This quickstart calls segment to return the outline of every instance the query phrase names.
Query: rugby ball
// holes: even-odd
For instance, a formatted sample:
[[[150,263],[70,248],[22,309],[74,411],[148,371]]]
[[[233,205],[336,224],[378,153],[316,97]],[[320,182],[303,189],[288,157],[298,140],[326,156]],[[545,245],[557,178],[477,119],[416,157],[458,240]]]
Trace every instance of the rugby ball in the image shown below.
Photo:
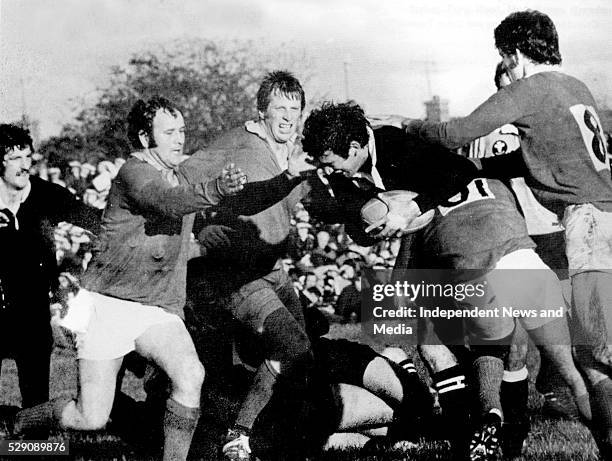
[[[408,205],[418,194],[414,192],[405,190],[395,190],[380,193],[374,198],[365,203],[361,209],[361,218],[366,228],[379,223],[382,229],[387,217],[391,210],[397,215],[402,215],[402,210],[406,210]],[[401,230],[405,233],[413,233],[427,226],[432,220],[436,212],[432,209],[420,215],[410,222],[406,227]],[[372,232],[376,233],[376,229]]]

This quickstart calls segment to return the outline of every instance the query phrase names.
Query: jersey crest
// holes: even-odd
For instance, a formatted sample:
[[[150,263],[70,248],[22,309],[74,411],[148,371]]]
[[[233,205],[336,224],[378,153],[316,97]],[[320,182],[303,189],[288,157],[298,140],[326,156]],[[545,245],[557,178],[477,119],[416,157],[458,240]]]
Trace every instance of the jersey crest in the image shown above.
[[[492,152],[493,156],[506,154],[508,151],[508,146],[506,142],[500,139],[495,142],[492,147]]]

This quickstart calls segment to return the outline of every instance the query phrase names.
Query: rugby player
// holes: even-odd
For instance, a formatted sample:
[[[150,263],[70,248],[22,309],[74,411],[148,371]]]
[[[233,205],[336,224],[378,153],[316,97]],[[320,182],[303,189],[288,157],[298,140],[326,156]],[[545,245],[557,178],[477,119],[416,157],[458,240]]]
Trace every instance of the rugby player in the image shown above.
[[[128,117],[128,137],[135,151],[119,172],[112,186],[103,219],[102,232],[93,257],[82,279],[83,288],[78,294],[71,309],[81,309],[89,317],[78,330],[79,385],[77,399],[61,397],[18,412],[14,427],[16,435],[31,428],[59,425],[63,429],[96,430],[105,427],[113,402],[117,375],[125,355],[134,350],[160,367],[168,376],[172,385],[163,420],[164,431],[164,460],[185,460],[199,416],[200,391],[205,373],[181,317],[185,298],[185,276],[194,212],[219,204],[223,197],[240,192],[246,179],[241,171],[230,164],[218,177],[192,186],[180,186],[175,170],[184,157],[185,126],[181,112],[165,98],[155,97],[147,102],[140,100],[134,105]]]
[[[0,252],[2,256],[0,264],[0,362],[6,357],[14,358],[17,367],[23,408],[33,406],[49,400],[49,379],[50,361],[53,343],[50,319],[49,293],[58,291],[58,272],[52,229],[63,220],[87,229],[95,233],[99,232],[100,213],[93,208],[86,206],[64,187],[43,180],[31,174],[33,148],[32,139],[28,130],[12,124],[1,124],[0,130]],[[26,435],[39,439],[46,438],[45,430]],[[23,335],[24,327],[29,333]]]
[[[247,216],[238,208],[229,207],[206,220],[207,226],[220,225],[231,230],[225,237],[229,244],[221,247],[211,240],[212,233],[205,228],[199,237],[203,245],[209,248],[206,263],[197,283],[209,294],[210,302],[217,303],[263,341],[267,359],[260,365],[255,379],[239,411],[234,424],[228,430],[222,452],[226,459],[249,459],[252,449],[258,451],[256,446],[251,447],[250,433],[256,418],[272,397],[274,388],[285,386],[292,388],[295,396],[305,392],[311,381],[313,366],[312,348],[306,333],[301,305],[280,259],[285,253],[292,211],[306,190],[301,185],[289,191],[284,198],[258,214]],[[241,127],[231,130],[212,142],[207,149],[197,152],[181,166],[181,173],[190,184],[195,184],[210,176],[211,160],[214,156],[239,163],[251,180],[264,181],[286,173],[296,187],[301,181],[298,171],[288,169],[290,156],[301,152],[296,144],[297,131],[305,104],[304,91],[299,81],[288,71],[276,71],[265,75],[257,94],[258,120],[248,121]],[[304,162],[300,170],[314,168]],[[205,302],[203,295],[198,301],[201,309]],[[247,201],[257,202],[256,196]]]
[[[400,123],[411,136],[450,148],[458,148],[508,123],[515,125],[520,134],[521,149],[513,154],[481,160],[482,176],[503,178],[523,176],[539,202],[562,218],[572,289],[572,333],[579,363],[591,385],[590,397],[596,438],[604,457],[612,457],[612,381],[609,376],[612,357],[610,351],[612,324],[612,182],[605,138],[595,101],[590,91],[581,81],[562,72],[560,66],[562,60],[555,25],[549,16],[537,11],[529,10],[510,14],[495,29],[495,44],[513,83],[493,95],[468,116],[441,123],[436,123],[405,119]]]
[[[431,428],[433,401],[427,385],[421,380],[414,364],[401,348],[387,348],[380,355],[367,345],[342,339],[331,339],[321,336],[329,332],[329,322],[317,309],[306,309],[305,314],[306,328],[313,348],[316,374],[326,383],[333,386],[335,390],[330,396],[325,390],[316,389],[299,397],[308,401],[309,409],[297,426],[288,420],[287,411],[279,411],[278,407],[290,406],[294,397],[289,389],[284,390],[291,395],[276,394],[254,425],[253,437],[257,444],[267,446],[269,453],[258,452],[258,456],[278,455],[278,448],[294,438],[288,432],[295,430],[301,431],[306,442],[315,445],[322,442],[335,432],[360,432],[369,436],[380,435],[385,437],[375,437],[365,450],[378,451],[390,448],[406,440],[416,441]],[[263,358],[260,344],[252,335],[246,334],[238,338],[238,351],[242,360],[250,366],[256,366]]]
[[[528,388],[528,373],[526,365],[528,346],[528,337],[518,324],[506,362],[501,396],[505,420],[503,443],[505,456],[518,455],[529,430],[529,420],[527,414]],[[522,178],[513,178],[508,181],[524,217],[529,235],[536,244],[535,251],[546,264],[556,272],[561,281],[568,280],[567,261],[564,251],[563,229],[556,215],[542,206]],[[485,158],[508,154],[520,148],[520,140],[517,128],[511,124],[507,124],[461,148],[459,153],[470,158]],[[536,387],[545,397],[544,411],[554,412],[559,415],[567,415],[569,410],[565,408],[557,398],[555,391],[559,386],[558,376],[543,355],[540,367]],[[494,81],[497,91],[511,83],[502,61],[495,68]],[[581,408],[588,408],[588,395],[578,396],[582,403]],[[590,415],[581,415],[588,420]]]
[[[401,219],[388,220],[379,236],[394,235],[419,214],[435,208],[436,214],[433,220],[419,235],[418,261],[422,267],[449,269],[454,276],[460,277],[463,270],[478,269],[481,275],[469,282],[487,281],[486,307],[519,305],[540,306],[564,306],[559,280],[533,251],[534,245],[528,236],[524,221],[517,209],[511,192],[499,181],[480,178],[473,163],[443,148],[434,148],[436,153],[432,154],[429,147],[393,127],[381,127],[369,135],[369,124],[361,108],[351,104],[324,104],[322,108],[313,111],[305,122],[303,148],[321,164],[333,170],[327,177],[337,200],[343,204],[348,233],[362,241],[368,238],[360,221],[360,206],[379,192],[380,188],[365,189],[356,185],[355,175],[367,174],[374,178],[378,176],[386,190],[411,190],[419,194],[401,213]],[[503,420],[499,395],[503,372],[503,356],[514,329],[514,319],[501,316],[496,318],[465,318],[473,344],[476,384],[481,407],[470,450],[470,459],[491,459],[499,450],[497,434]],[[576,396],[587,393],[584,382],[573,364],[565,318],[549,318],[536,316],[519,319],[534,341],[555,363]],[[511,277],[502,269],[538,269],[531,271],[516,271]],[[453,282],[467,282],[458,278]]]

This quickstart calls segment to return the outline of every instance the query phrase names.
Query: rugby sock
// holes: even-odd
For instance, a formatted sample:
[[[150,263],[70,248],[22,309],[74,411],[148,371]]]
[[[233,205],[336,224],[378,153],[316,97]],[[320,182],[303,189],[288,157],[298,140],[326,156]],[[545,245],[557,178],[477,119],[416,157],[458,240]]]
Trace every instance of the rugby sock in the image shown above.
[[[610,459],[612,456],[612,379],[606,378],[591,387],[591,394],[592,422],[591,427],[600,451],[600,455],[602,459]]]
[[[257,417],[273,396],[273,387],[276,382],[277,376],[275,372],[268,365],[267,360],[259,366],[253,381],[248,393],[241,406],[235,422],[235,428],[251,430]]]
[[[186,460],[194,433],[200,416],[200,408],[186,407],[170,397],[166,402],[166,409],[163,420],[164,432],[164,446],[163,461],[173,461]]]
[[[438,393],[438,399],[444,415],[453,433],[458,428],[466,428],[468,424],[469,414],[469,399],[466,376],[461,366],[457,365],[433,374],[434,386]]]
[[[60,397],[48,401],[30,408],[22,410],[17,413],[13,431],[16,435],[25,434],[30,431],[45,428],[52,428],[60,425],[63,411],[67,404],[74,399],[66,397]]]
[[[394,412],[394,423],[390,426],[388,436],[395,439],[402,440],[413,440],[418,439],[424,430],[423,419],[428,418],[432,415],[433,403],[433,398],[429,391],[428,386],[421,379],[412,360],[406,359],[397,364],[393,362],[389,362],[392,368],[400,382],[402,389],[402,398],[399,406]]]
[[[528,371],[526,365],[522,368],[515,371],[504,371],[501,386],[501,403],[505,421],[507,423],[522,423],[527,421],[528,387]]]
[[[398,365],[408,373],[411,374],[417,374],[417,372],[416,368],[412,359],[408,358],[398,363]]]
[[[504,456],[509,459],[519,457],[522,451],[525,440],[529,434],[530,424],[527,414],[528,394],[528,371],[525,366],[517,371],[504,371],[501,387],[501,401],[504,420],[502,443]]]
[[[492,409],[497,409],[501,411],[500,391],[503,377],[503,360],[492,356],[480,356],[473,361],[473,365],[478,402],[480,406],[480,415],[488,414]]]
[[[593,423],[603,427],[612,428],[612,380],[609,378],[605,378],[593,386],[592,385],[591,399],[593,414]]]
[[[550,393],[554,393],[560,389],[567,386],[554,364],[548,359],[546,355],[541,355],[540,360],[540,369],[539,369],[535,384],[537,391],[544,395]]]
[[[430,416],[433,406],[433,399],[428,387],[420,377],[412,360],[406,359],[398,364],[390,363],[399,379],[403,390],[403,396],[401,406],[402,411],[415,413],[419,416]]]

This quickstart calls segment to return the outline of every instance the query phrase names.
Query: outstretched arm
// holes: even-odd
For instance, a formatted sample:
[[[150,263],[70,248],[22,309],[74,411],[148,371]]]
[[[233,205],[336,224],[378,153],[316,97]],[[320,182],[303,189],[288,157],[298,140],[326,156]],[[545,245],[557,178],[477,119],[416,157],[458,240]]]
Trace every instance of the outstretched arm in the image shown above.
[[[481,137],[506,124],[514,122],[523,115],[508,89],[502,89],[494,94],[469,115],[446,122],[427,122],[419,120],[410,120],[406,119],[403,123],[407,133],[429,142],[440,144],[450,149],[455,149],[463,146],[477,138]]]
[[[474,162],[479,169],[483,177],[498,179],[505,179],[526,176],[528,172],[527,167],[522,156],[522,152],[520,148],[507,154],[474,160],[478,160],[478,162]]]
[[[222,200],[220,206],[227,208],[238,215],[254,215],[266,209],[285,198],[294,188],[300,184],[302,180],[301,176],[294,177],[285,172],[269,180],[252,182],[244,185],[244,189],[239,193],[234,196],[228,197]]]
[[[53,205],[50,218],[55,226],[63,221],[67,222],[87,230],[95,234],[99,234],[102,210],[86,205],[66,188],[56,184],[45,182],[45,188],[44,193]]]
[[[224,196],[235,194],[241,190],[246,179],[240,170],[229,164],[218,177],[199,184],[173,186],[162,177],[160,173],[146,164],[136,164],[128,168],[124,166],[116,179],[125,190],[128,197],[136,206],[149,211],[175,218],[179,218],[187,214],[205,209],[218,204]]]
[[[233,196],[224,198],[219,205],[237,215],[254,215],[277,203],[286,197],[305,179],[309,176],[309,172],[314,169],[307,155],[299,149],[295,149],[289,156],[287,170],[268,180],[257,181],[245,184],[243,190]],[[182,165],[180,170],[185,181],[192,183],[207,177],[208,167],[200,158],[195,158]],[[247,164],[245,168],[252,166]]]

